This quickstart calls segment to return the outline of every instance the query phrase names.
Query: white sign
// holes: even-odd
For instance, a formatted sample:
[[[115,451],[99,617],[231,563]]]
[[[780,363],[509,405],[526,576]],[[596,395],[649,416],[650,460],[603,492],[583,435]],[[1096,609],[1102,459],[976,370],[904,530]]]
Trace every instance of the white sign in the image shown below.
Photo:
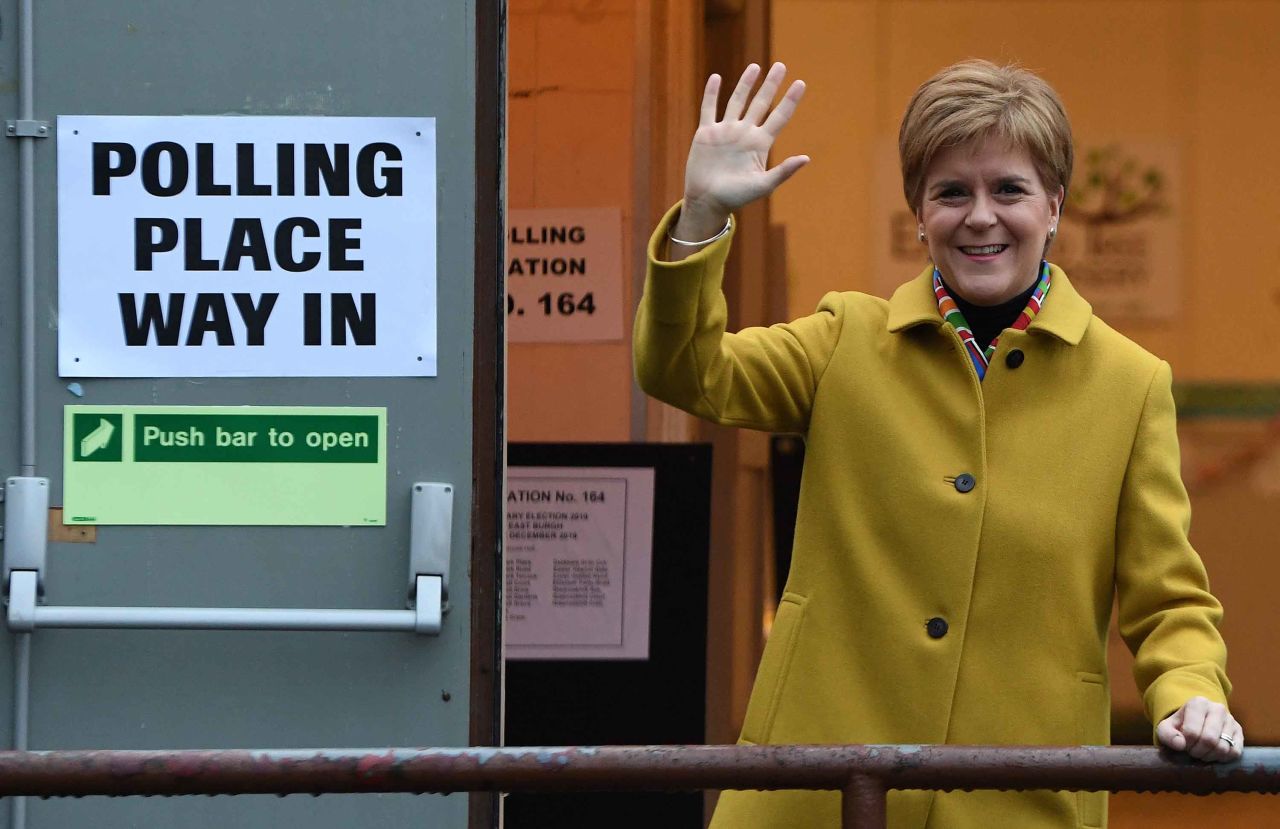
[[[619,341],[623,335],[623,316],[621,211],[617,208],[590,209],[546,209],[509,211],[507,259],[508,342]]]
[[[58,120],[59,375],[97,377],[256,376],[432,376],[436,374],[436,221],[435,122],[432,118],[60,116]]]
[[[505,646],[507,658],[565,660],[588,659],[646,659],[648,654],[651,572],[654,470],[641,468],[606,468],[522,467],[508,469],[505,562]]]

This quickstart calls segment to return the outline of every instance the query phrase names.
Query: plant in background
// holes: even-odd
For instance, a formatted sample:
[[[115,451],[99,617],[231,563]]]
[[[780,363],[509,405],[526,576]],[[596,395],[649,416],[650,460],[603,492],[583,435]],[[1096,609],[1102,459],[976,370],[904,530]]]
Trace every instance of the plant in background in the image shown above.
[[[1118,145],[1092,149],[1086,153],[1084,169],[1070,189],[1067,202],[1070,215],[1089,226],[1123,223],[1167,211],[1164,175],[1155,166],[1144,166],[1135,158],[1123,155]]]

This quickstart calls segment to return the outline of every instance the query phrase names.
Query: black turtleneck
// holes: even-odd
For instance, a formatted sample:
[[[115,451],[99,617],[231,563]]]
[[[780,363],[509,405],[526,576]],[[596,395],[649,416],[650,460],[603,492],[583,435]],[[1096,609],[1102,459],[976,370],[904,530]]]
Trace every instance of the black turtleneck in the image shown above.
[[[1039,282],[1038,278],[1021,294],[1003,303],[992,306],[979,306],[966,301],[943,280],[943,285],[958,307],[974,336],[979,346],[983,351],[1005,329],[1011,326],[1025,308]]]

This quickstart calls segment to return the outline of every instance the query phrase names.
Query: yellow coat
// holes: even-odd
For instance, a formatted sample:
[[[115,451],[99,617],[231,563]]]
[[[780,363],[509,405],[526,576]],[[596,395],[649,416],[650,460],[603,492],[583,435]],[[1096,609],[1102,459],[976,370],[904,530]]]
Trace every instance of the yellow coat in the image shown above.
[[[792,567],[750,699],[741,737],[744,743],[1107,744],[1110,735],[1106,642],[1113,597],[1118,594],[1121,633],[1136,656],[1135,676],[1149,717],[1156,723],[1196,695],[1226,702],[1225,647],[1217,629],[1222,607],[1209,592],[1203,563],[1188,542],[1189,504],[1180,474],[1170,367],[1103,323],[1056,266],[1045,305],[1026,331],[1004,331],[982,384],[955,333],[939,316],[927,269],[886,300],[850,291],[825,295],[814,315],[786,324],[725,334],[726,308],[720,284],[732,234],[678,264],[656,260],[675,208],[652,237],[648,276],[634,331],[636,376],[647,393],[716,423],[804,435],[807,443]],[[892,829],[970,829],[1105,826],[1105,794],[893,792],[888,803]],[[713,821],[714,829],[838,827],[838,795],[827,793],[725,793]],[[1017,349],[1025,358],[1016,369],[1006,358]]]

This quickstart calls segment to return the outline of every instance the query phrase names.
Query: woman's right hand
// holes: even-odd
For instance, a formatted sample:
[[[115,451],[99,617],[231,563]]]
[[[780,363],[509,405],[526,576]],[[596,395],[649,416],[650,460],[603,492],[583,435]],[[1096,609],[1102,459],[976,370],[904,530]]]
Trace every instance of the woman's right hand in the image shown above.
[[[770,110],[774,98],[787,73],[784,65],[775,62],[753,97],[752,89],[760,73],[760,67],[753,63],[745,69],[726,105],[722,118],[717,120],[718,96],[721,78],[713,73],[706,84],[698,127],[691,146],[686,166],[684,205],[673,235],[681,239],[705,239],[719,232],[733,210],[769,194],[810,160],[804,155],[790,157],[767,169],[768,154],[777,135],[790,119],[805,90],[804,82],[797,80],[792,83],[781,100]]]

